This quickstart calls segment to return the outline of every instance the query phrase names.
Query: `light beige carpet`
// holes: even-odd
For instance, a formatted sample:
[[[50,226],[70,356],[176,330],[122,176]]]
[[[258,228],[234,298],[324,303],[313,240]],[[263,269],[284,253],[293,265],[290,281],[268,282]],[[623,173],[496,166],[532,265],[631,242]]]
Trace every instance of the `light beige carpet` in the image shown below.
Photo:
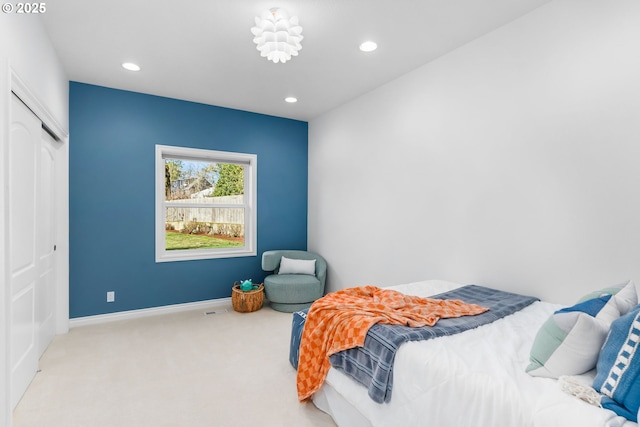
[[[267,306],[253,313],[237,313],[229,306],[225,312],[207,315],[201,310],[72,328],[68,334],[56,336],[40,361],[40,371],[36,376],[14,412],[14,427],[162,427],[335,426],[330,417],[320,411],[311,403],[297,402],[294,370],[288,361],[289,343],[292,315],[275,311]]]

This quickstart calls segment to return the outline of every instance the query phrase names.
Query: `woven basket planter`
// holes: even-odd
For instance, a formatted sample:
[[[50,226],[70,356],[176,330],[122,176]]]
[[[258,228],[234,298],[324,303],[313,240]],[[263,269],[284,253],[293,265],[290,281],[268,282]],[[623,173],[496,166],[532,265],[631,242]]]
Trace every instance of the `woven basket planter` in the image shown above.
[[[264,298],[264,288],[263,284],[259,284],[259,289],[248,291],[242,291],[238,282],[235,283],[232,289],[232,303],[234,310],[242,313],[251,312],[259,310],[262,306]]]

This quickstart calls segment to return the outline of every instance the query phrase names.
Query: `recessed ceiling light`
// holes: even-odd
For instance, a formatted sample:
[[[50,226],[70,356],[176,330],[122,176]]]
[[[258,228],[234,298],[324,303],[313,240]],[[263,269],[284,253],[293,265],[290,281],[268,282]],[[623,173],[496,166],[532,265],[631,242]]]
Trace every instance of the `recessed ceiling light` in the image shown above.
[[[298,101],[297,98],[293,97],[289,97],[285,98],[285,100],[287,103],[296,103]]]
[[[375,42],[371,41],[366,41],[359,45],[360,50],[364,52],[371,52],[377,49],[377,45]]]
[[[139,71],[141,68],[137,64],[128,62],[124,62],[126,63],[122,63],[122,67],[130,71]]]

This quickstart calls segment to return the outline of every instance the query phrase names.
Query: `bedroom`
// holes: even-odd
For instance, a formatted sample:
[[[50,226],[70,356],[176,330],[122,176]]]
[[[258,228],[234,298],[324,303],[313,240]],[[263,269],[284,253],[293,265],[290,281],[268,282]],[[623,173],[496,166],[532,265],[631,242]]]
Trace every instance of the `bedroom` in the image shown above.
[[[429,278],[485,284],[566,304],[590,290],[627,279],[639,280],[638,251],[640,201],[636,192],[640,103],[638,11],[637,1],[550,1],[526,15],[349,102],[308,121],[308,151],[295,154],[308,158],[308,185],[301,191],[294,240],[281,243],[322,253],[329,262],[329,291],[372,281],[383,287]],[[0,16],[3,76],[2,119],[5,124],[7,61],[18,70],[61,124],[71,116],[67,75],[48,47],[43,27],[30,23],[18,27],[7,20],[16,16]],[[70,263],[69,303],[78,310],[73,317],[106,312],[112,309],[104,300],[105,284],[97,281],[90,297],[75,290],[73,282],[84,266]],[[186,302],[172,290],[149,299],[143,288],[136,288],[135,305],[125,309]],[[191,301],[224,297],[206,290],[202,281],[191,286]],[[97,254],[118,266],[123,262],[114,254]],[[117,302],[125,304],[125,289],[117,289]],[[71,84],[71,102],[82,86]],[[78,198],[81,194],[69,194],[72,211]],[[70,148],[74,143],[74,123],[71,119]],[[251,271],[259,275],[259,263],[254,263]],[[46,77],[39,72],[44,64],[49,71]],[[300,122],[276,119],[301,127]],[[0,264],[3,280],[6,276],[4,264]],[[100,93],[117,93],[95,87]],[[70,247],[84,243],[71,240]]]

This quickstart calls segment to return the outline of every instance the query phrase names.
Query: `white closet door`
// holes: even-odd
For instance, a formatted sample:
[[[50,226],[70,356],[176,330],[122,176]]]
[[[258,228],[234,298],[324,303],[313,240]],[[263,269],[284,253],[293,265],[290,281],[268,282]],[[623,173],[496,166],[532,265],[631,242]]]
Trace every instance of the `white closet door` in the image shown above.
[[[37,203],[38,173],[41,139],[41,122],[16,96],[12,94],[11,115],[11,125],[8,155],[9,243],[10,304],[11,366],[11,406],[15,407],[37,371],[38,353],[36,341],[35,305],[36,283],[39,275],[36,238],[37,234]]]
[[[43,354],[55,335],[55,311],[56,293],[55,250],[54,219],[55,195],[54,191],[55,177],[56,142],[49,133],[42,129],[41,134],[40,155],[38,172],[39,178],[37,192],[36,240],[38,261],[38,279],[36,283],[36,321],[38,358]]]

